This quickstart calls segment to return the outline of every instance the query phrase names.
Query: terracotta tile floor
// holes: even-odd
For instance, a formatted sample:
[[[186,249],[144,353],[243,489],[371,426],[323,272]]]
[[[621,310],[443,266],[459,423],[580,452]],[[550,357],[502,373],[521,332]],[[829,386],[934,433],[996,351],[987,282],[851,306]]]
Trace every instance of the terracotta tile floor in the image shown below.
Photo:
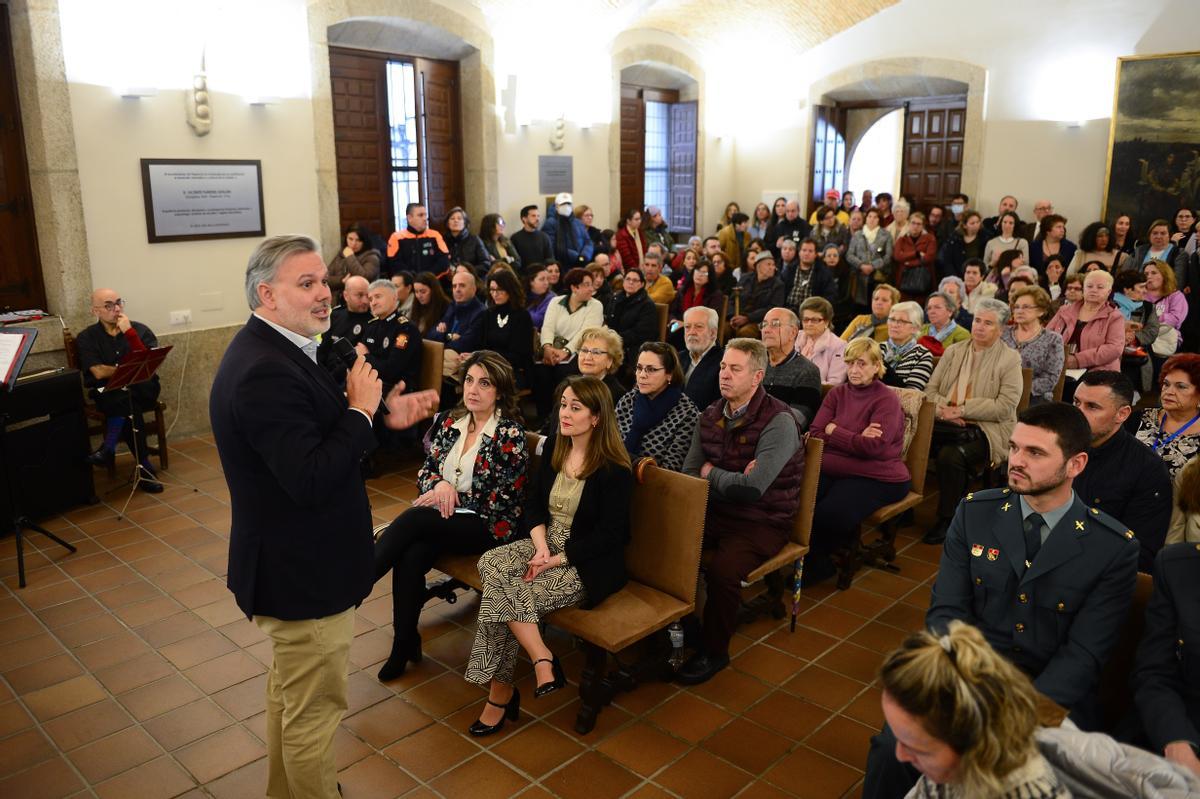
[[[429,605],[422,616],[425,660],[388,686],[374,676],[390,645],[390,580],[385,578],[359,610],[351,660],[349,710],[334,744],[347,799],[429,796],[698,797],[798,796],[820,799],[859,795],[868,738],[880,726],[879,690],[872,682],[881,655],[921,622],[939,550],[916,543],[917,525],[901,534],[903,574],[866,570],[846,593],[827,586],[805,592],[798,631],[789,634],[785,622],[762,617],[745,626],[735,638],[733,667],[695,690],[654,682],[617,697],[589,736],[577,736],[572,727],[579,700],[572,690],[523,704],[520,720],[492,739],[474,740],[464,730],[480,711],[483,693],[460,678],[473,633],[475,596]],[[44,521],[46,526],[78,546],[70,557],[37,535],[27,545],[28,588],[18,590],[14,539],[0,542],[0,797],[261,797],[266,784],[264,686],[270,647],[255,626],[241,616],[224,585],[229,518],[228,494],[210,436],[175,441],[169,479],[177,484],[158,496],[136,495],[124,519],[116,514],[127,493],[114,490],[102,503]],[[368,485],[373,508],[389,518],[415,496],[415,459]],[[550,640],[575,683],[583,660],[561,633]],[[532,698],[532,675],[523,663],[521,689]],[[116,486],[98,471],[98,490]],[[928,522],[930,506],[919,509],[918,521]]]

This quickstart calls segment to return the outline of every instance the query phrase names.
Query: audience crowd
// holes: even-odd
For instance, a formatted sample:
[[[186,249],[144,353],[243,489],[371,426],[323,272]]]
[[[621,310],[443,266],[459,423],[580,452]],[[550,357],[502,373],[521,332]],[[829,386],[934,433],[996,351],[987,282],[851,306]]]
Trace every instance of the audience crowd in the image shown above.
[[[675,674],[682,684],[702,683],[727,666],[745,578],[787,543],[798,512],[807,436],[824,442],[805,585],[834,575],[870,514],[907,496],[915,482],[905,458],[922,400],[934,410],[928,462],[937,479],[936,520],[921,540],[944,548],[924,632],[913,634],[881,667],[886,728],[872,741],[865,796],[1066,796],[1072,781],[1058,761],[1078,740],[1038,726],[1037,702],[1057,703],[1080,730],[1115,732],[1099,715],[1096,690],[1131,604],[1138,570],[1155,578],[1133,684],[1137,710],[1118,733],[1166,759],[1139,764],[1183,780],[1200,769],[1200,619],[1200,470],[1200,247],[1192,212],[1135,230],[1125,214],[1075,229],[1043,199],[1025,221],[1011,195],[988,217],[958,193],[946,207],[920,208],[908,198],[880,191],[869,206],[832,190],[807,219],[795,199],[759,204],[749,216],[731,202],[714,236],[675,237],[658,208],[631,208],[611,230],[595,227],[595,211],[560,193],[549,208],[527,205],[512,236],[498,213],[485,216],[476,236],[465,210],[454,207],[434,230],[422,205],[406,208],[406,226],[377,251],[370,232],[352,224],[328,274],[339,301],[327,339],[348,338],[390,382],[416,388],[421,338],[444,344],[443,409],[430,430],[417,499],[376,540],[376,578],[392,571],[395,639],[379,678],[392,680],[420,657],[419,613],[426,572],[442,553],[477,553],[484,592],[466,679],[489,687],[489,702],[470,733],[492,735],[520,710],[513,669],[519,648],[533,661],[537,698],[564,685],[562,670],[538,628],[547,613],[569,606],[594,607],[624,585],[634,464],[640,459],[707,481],[705,602],[688,629],[692,655]],[[540,430],[537,466],[526,443]]]

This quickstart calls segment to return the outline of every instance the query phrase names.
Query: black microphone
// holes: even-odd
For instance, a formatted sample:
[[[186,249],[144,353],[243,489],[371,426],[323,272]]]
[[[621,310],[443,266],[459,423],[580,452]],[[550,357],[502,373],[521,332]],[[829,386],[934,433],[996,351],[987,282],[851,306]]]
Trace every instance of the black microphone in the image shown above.
[[[353,345],[347,337],[340,337],[335,339],[332,346],[334,354],[338,359],[348,370],[353,367],[356,362],[358,357],[358,353]],[[389,412],[385,401],[381,401],[378,407],[378,411],[386,416]]]

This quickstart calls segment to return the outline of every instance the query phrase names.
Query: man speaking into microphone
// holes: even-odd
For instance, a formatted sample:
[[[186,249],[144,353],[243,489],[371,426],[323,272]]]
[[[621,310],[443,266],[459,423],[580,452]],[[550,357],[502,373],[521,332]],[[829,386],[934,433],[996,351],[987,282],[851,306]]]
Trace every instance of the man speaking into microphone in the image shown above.
[[[227,348],[210,392],[210,421],[231,496],[232,518],[227,580],[239,606],[274,643],[267,685],[269,769],[268,797],[336,799],[338,790],[332,740],[346,707],[348,656],[354,628],[354,610],[370,593],[374,580],[372,518],[358,462],[376,444],[371,422],[381,403],[382,385],[374,369],[360,356],[348,370],[344,394],[316,359],[318,335],[328,330],[331,298],[324,264],[315,242],[306,236],[272,236],[257,247],[247,263],[245,289],[252,316]],[[437,405],[435,391],[400,396],[395,390],[387,399],[389,427],[404,427],[422,419]]]

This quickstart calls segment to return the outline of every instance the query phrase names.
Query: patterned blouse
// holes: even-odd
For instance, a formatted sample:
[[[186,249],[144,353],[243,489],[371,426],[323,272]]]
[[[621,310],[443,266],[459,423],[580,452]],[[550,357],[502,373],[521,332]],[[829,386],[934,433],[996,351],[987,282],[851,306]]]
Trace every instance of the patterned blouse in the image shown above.
[[[514,536],[522,513],[527,485],[528,455],[525,430],[519,422],[501,416],[496,426],[493,437],[482,435],[472,469],[470,492],[458,494],[460,506],[476,511],[485,520],[491,533],[498,541],[506,542]],[[449,412],[437,418],[428,454],[418,473],[417,482],[419,494],[428,493],[442,478],[442,464],[460,435]]]
[[[700,412],[686,394],[681,394],[680,399],[660,423],[646,432],[641,439],[641,456],[653,457],[659,467],[673,471],[681,471],[684,460],[692,443],[693,433],[697,424]],[[636,388],[623,395],[617,403],[616,412],[618,427],[623,438],[632,426],[635,400],[638,392]]]
[[[1167,464],[1171,479],[1175,480],[1178,474],[1190,459],[1197,457],[1200,452],[1200,421],[1196,422],[1182,434],[1177,436],[1167,444],[1170,435],[1160,436],[1160,419],[1164,412],[1157,408],[1147,408],[1142,413],[1132,431],[1137,439],[1156,452]],[[1127,429],[1132,428],[1132,418],[1126,424]],[[1161,439],[1164,443],[1156,447],[1156,442]]]
[[[1018,351],[1021,357],[1022,367],[1032,369],[1031,397],[1051,402],[1059,378],[1062,372],[1065,356],[1062,337],[1056,332],[1043,328],[1038,336],[1025,342],[1018,342],[1015,337],[1015,328],[1008,327],[1002,333],[1002,339],[1005,344]]]

